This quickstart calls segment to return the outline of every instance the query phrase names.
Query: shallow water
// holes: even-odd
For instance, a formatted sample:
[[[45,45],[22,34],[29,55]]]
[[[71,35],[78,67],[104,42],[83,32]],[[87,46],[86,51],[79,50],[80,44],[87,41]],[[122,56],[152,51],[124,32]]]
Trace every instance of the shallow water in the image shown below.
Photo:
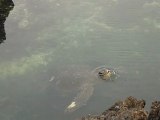
[[[149,105],[154,99],[159,100],[160,72],[160,52],[160,39],[160,28],[159,11],[160,2],[155,0],[154,1],[146,0],[102,0],[98,1],[92,0],[68,0],[64,1],[60,0],[14,0],[15,7],[10,13],[5,23],[6,41],[0,45],[0,112],[0,119],[7,120],[63,120],[61,119],[73,120],[89,113],[96,114],[100,113],[119,99],[123,99],[128,96],[134,96],[145,100]],[[59,85],[65,89],[69,89],[70,92],[61,91],[56,89],[56,77],[60,72],[63,74],[64,67],[73,66],[71,65],[82,66],[87,66],[86,69],[90,71],[99,66],[104,65],[117,70],[120,76],[116,80],[107,82],[101,81],[95,83],[94,92],[88,102],[73,113],[64,113],[64,111],[67,106],[73,99],[76,95],[78,91],[72,91],[74,88],[67,88],[67,86]],[[61,79],[72,82],[74,78],[66,79]],[[54,80],[51,83],[50,78],[55,76]]]

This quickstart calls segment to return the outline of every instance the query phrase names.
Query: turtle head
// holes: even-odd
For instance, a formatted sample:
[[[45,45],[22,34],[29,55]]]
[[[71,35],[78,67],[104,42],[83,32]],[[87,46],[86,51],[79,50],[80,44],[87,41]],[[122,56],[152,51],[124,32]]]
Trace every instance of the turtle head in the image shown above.
[[[106,80],[110,79],[112,75],[112,71],[108,69],[104,69],[100,71],[99,70],[98,75],[101,79]]]

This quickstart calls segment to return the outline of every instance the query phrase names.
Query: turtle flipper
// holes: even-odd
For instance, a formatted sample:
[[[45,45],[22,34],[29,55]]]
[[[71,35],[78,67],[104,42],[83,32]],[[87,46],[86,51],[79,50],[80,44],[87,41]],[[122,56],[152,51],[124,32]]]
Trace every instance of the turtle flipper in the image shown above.
[[[80,91],[70,104],[69,104],[65,110],[65,112],[73,112],[78,109],[82,106],[85,105],[92,95],[94,90],[93,85],[92,83],[85,83],[87,84],[83,84],[81,87]]]

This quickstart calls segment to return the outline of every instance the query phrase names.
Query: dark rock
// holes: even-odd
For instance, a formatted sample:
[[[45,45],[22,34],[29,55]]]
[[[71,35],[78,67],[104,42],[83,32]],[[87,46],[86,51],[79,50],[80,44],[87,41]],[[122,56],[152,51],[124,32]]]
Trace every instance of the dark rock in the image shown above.
[[[145,100],[139,100],[135,98],[130,96],[123,101],[119,101],[117,102],[108,109],[103,112],[102,114],[98,115],[89,115],[86,117],[82,117],[84,118],[80,120],[160,120],[160,101],[157,101],[153,102],[151,108],[150,113],[149,113],[144,109],[146,102],[145,104]]]
[[[10,11],[13,9],[14,5],[13,1],[11,0],[0,0],[0,44],[4,42],[5,39],[6,41],[6,35],[4,25],[5,20],[6,22],[6,17],[8,17]]]
[[[160,120],[160,101],[154,101],[153,103],[152,101],[151,110],[149,114],[148,120]]]

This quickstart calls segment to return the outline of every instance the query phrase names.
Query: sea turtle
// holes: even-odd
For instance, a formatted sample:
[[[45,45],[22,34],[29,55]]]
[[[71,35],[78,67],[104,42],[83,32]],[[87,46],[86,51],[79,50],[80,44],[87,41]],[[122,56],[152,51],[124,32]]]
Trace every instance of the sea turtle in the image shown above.
[[[64,112],[72,112],[76,110],[82,106],[85,105],[92,95],[94,90],[94,86],[96,81],[98,82],[99,81],[106,80],[106,81],[115,79],[117,75],[115,71],[112,69],[110,69],[105,66],[98,67],[93,70],[89,69],[89,67],[84,66],[70,65],[67,67],[62,68],[48,81],[56,81],[52,83],[54,83],[54,87],[59,91],[65,94],[68,93],[72,92],[77,93],[76,95],[69,105],[68,104]]]

